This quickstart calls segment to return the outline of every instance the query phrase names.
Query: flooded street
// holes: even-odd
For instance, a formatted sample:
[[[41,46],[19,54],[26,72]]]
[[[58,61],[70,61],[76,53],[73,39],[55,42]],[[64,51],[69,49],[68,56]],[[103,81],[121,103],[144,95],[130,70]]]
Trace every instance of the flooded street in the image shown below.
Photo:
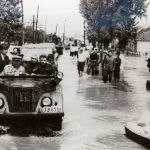
[[[123,64],[122,62],[121,83],[107,83],[103,83],[99,76],[93,77],[90,75],[84,74],[83,77],[78,77],[76,65],[76,61],[69,57],[69,52],[65,52],[61,57],[59,61],[59,69],[64,72],[64,79],[61,83],[63,87],[64,97],[64,104],[65,116],[63,122],[63,127],[59,134],[61,135],[54,137],[38,137],[34,136],[26,137],[17,137],[8,135],[4,135],[0,136],[0,150],[144,150],[145,148],[125,137],[124,124],[129,121],[136,121],[143,112],[148,109],[148,104],[150,100],[150,92],[146,90],[146,82],[149,78],[149,73],[147,67],[147,62],[140,58],[132,57],[128,57],[122,58]]]

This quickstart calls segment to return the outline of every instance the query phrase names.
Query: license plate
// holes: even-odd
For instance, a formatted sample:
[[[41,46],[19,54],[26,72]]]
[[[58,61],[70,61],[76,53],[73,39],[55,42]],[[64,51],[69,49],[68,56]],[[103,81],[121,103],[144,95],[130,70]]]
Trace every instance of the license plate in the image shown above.
[[[43,113],[58,113],[62,112],[62,108],[57,106],[58,107],[54,106],[52,107],[44,107],[43,109]]]

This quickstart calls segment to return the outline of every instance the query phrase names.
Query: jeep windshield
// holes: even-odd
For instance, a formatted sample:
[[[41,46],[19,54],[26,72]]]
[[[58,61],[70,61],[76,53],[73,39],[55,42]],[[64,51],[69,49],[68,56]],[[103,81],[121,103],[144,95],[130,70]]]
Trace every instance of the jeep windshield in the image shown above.
[[[24,55],[23,60],[29,61],[31,58],[31,56],[36,55],[37,55],[38,58],[41,54],[49,55],[47,54],[52,54],[55,50],[55,46],[48,44],[50,45],[46,44],[32,44],[30,45],[24,45],[21,49],[21,54],[22,54]]]

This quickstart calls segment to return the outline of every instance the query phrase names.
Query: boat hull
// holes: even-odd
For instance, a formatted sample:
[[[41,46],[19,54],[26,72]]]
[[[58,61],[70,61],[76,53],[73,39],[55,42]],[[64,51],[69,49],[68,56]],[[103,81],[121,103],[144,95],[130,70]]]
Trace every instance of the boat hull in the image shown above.
[[[126,136],[139,144],[149,149],[150,149],[150,139],[139,135],[140,134],[137,134],[129,129],[130,128],[125,127]]]

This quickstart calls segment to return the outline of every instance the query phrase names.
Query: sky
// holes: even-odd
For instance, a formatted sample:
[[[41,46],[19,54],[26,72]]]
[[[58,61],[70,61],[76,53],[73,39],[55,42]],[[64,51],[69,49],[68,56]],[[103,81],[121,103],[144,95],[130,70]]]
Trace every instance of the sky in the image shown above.
[[[65,35],[68,36],[74,36],[78,38],[84,37],[83,36],[83,18],[79,12],[79,6],[80,0],[24,0],[24,16],[25,24],[27,25],[31,25],[33,19],[32,19],[34,14],[36,18],[38,4],[39,6],[39,23],[38,27],[44,30],[46,29],[47,34],[48,33],[52,33],[56,32],[56,25],[57,27],[57,34],[60,36],[62,36],[64,31],[64,25],[65,27]],[[139,25],[145,27],[146,27],[150,26],[150,5],[147,12],[147,17],[142,19],[139,19]]]
[[[47,33],[54,33],[56,30],[56,25],[57,27],[57,34],[60,36],[62,36],[64,31],[64,25],[65,27],[65,32],[66,36],[74,36],[79,37],[83,36],[83,18],[79,12],[79,6],[80,0],[24,0],[24,16],[25,24],[31,25],[33,18],[33,16],[34,14],[36,18],[38,4],[39,6],[39,28],[46,29]]]

